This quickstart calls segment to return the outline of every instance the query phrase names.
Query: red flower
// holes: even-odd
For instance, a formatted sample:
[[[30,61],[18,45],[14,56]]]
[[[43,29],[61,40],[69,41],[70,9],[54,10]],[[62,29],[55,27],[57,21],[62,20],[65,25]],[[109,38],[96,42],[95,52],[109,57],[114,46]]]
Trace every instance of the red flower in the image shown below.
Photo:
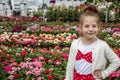
[[[52,74],[48,76],[48,80],[53,80],[54,76],[53,74]]]
[[[8,57],[11,58],[12,58],[12,54],[8,54]]]
[[[116,49],[114,52],[117,54],[120,59],[120,50]]]
[[[3,60],[2,65],[7,65],[8,61],[4,61]]]
[[[64,76],[62,80],[65,80],[65,76]]]
[[[14,77],[17,78],[19,77],[19,74],[15,73],[17,74],[14,74]]]
[[[22,25],[18,25],[12,28],[12,33],[17,32],[21,32],[22,28]]]
[[[51,51],[50,54],[53,55],[56,53]]]
[[[31,43],[33,41],[31,40],[27,40],[22,43],[25,45],[27,45]]]
[[[2,56],[3,53],[0,49],[0,53]]]
[[[55,0],[50,0],[50,3],[55,3],[57,1]]]
[[[119,28],[115,28],[114,27],[113,32],[120,32],[120,29]]]
[[[48,58],[44,57],[46,58],[44,58],[46,62],[50,59]]]
[[[14,42],[18,42],[18,40],[15,36],[13,39]]]
[[[24,50],[22,50],[22,52],[21,56],[24,57],[26,56],[27,52]]]
[[[116,54],[120,54],[120,50],[116,49],[115,52]]]
[[[68,54],[63,54],[63,58],[66,60],[68,60]]]
[[[110,76],[109,74],[108,78],[118,78],[120,75],[120,71],[117,71],[113,72]]]
[[[0,58],[0,61],[2,61],[2,58]]]
[[[50,70],[46,70],[46,74],[49,74],[51,71]]]

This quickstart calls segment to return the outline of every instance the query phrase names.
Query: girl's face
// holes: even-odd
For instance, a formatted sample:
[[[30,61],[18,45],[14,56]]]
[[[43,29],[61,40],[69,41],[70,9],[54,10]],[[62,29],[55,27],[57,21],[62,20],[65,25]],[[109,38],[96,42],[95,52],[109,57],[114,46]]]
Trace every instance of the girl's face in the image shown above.
[[[97,18],[93,16],[86,16],[83,18],[83,22],[81,26],[81,31],[84,37],[88,39],[94,39],[97,34],[98,34],[99,28],[97,21]]]

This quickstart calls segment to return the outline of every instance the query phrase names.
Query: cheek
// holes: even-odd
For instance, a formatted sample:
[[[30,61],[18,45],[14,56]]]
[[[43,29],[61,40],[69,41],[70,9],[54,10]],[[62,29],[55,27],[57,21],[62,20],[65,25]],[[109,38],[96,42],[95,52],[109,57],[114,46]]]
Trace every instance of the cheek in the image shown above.
[[[101,29],[97,28],[96,31],[99,31]]]

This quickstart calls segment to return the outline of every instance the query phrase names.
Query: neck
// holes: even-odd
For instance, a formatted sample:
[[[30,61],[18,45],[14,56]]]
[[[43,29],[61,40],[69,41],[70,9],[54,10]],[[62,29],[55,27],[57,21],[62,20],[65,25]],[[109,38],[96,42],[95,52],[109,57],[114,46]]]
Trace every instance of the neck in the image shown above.
[[[82,43],[86,45],[89,45],[95,42],[96,40],[96,38],[87,38],[83,37],[82,39]]]

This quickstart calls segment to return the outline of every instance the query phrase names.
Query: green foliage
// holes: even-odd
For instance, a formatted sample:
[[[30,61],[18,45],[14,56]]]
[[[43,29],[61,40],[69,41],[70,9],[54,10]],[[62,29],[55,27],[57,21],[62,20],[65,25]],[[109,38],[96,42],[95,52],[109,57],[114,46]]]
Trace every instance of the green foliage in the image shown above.
[[[46,17],[48,20],[49,21],[62,21],[64,22],[71,21],[69,22],[74,21],[78,21],[79,19],[79,15],[81,14],[72,7],[66,8],[68,7],[62,6],[64,7],[50,7],[48,8],[48,12],[46,13]]]
[[[105,9],[102,9],[100,10],[98,15],[99,15],[100,20],[104,22],[105,20],[105,18],[106,14]]]
[[[32,14],[35,16],[40,16],[38,17],[42,16],[42,12],[38,11],[37,11]]]

